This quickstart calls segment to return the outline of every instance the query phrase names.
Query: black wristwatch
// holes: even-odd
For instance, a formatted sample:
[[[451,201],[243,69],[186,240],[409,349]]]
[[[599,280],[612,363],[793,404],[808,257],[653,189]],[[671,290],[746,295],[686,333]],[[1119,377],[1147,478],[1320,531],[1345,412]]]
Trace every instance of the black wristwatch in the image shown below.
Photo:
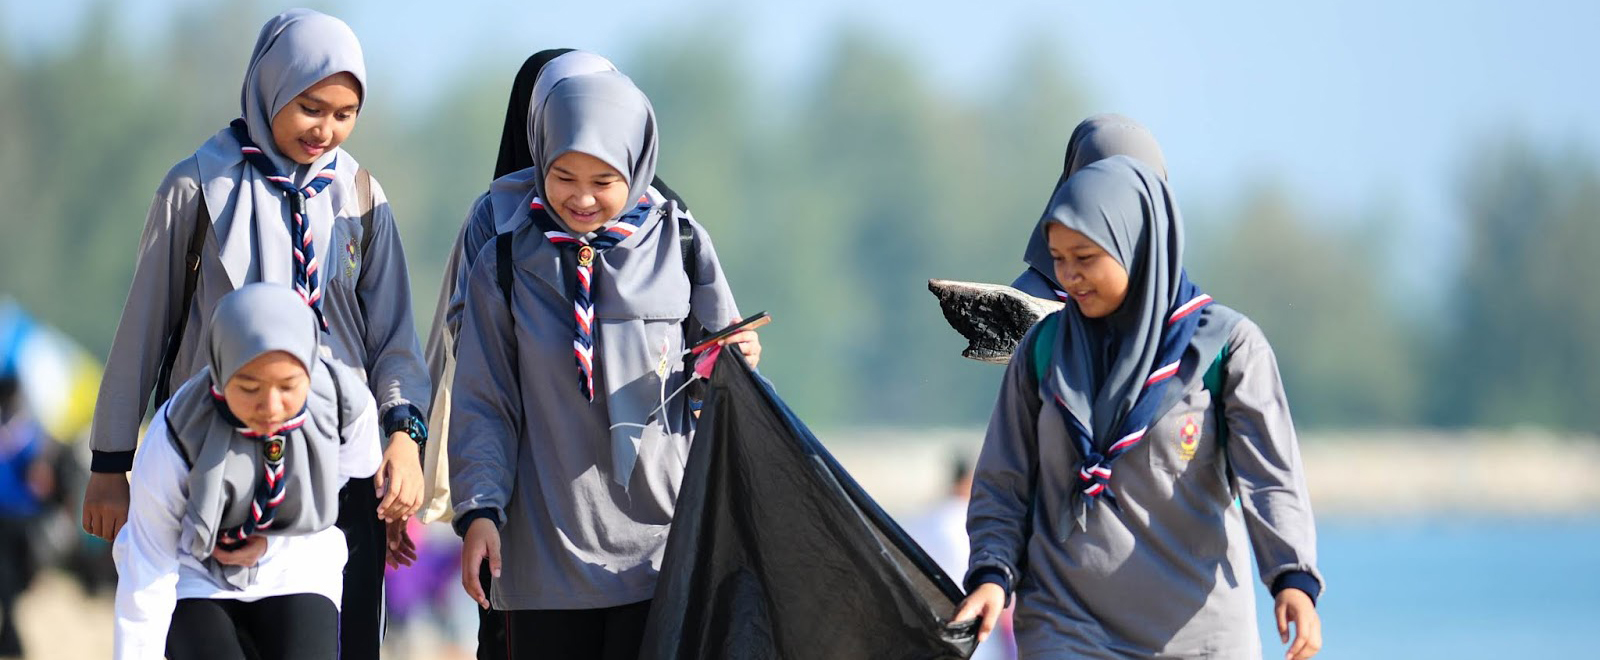
[[[385,438],[397,432],[404,432],[418,445],[419,451],[424,448],[428,437],[427,428],[422,418],[421,411],[413,405],[408,404],[401,406],[396,406],[387,411],[383,426]]]

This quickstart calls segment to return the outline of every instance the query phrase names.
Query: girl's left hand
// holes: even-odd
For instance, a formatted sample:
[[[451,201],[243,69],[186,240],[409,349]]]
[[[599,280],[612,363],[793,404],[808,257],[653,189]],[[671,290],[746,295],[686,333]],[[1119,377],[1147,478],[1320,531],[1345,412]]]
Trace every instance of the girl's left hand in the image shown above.
[[[1310,597],[1304,592],[1295,588],[1285,588],[1280,591],[1275,600],[1275,618],[1281,641],[1285,643],[1289,642],[1289,624],[1293,622],[1295,630],[1294,641],[1286,653],[1285,660],[1308,660],[1318,653],[1322,645],[1320,618]]]
[[[415,441],[404,431],[391,434],[388,448],[384,450],[382,463],[374,477],[374,486],[380,500],[376,515],[386,523],[403,522],[420,509],[422,502],[423,476],[419,448]]]
[[[757,332],[752,329],[738,332],[720,340],[718,344],[725,347],[731,344],[738,344],[741,351],[750,367],[754,369],[758,365],[762,349]],[[734,325],[743,321],[743,317],[736,317],[733,321]]]
[[[387,550],[386,555],[386,562],[389,568],[394,569],[404,566],[411,566],[418,557],[415,541],[411,537],[407,529],[408,522],[404,520],[386,523]]]
[[[212,556],[221,564],[245,567],[252,567],[259,561],[266,551],[268,543],[265,536],[256,535],[248,538],[243,546],[235,550],[226,550],[219,545],[214,547]]]

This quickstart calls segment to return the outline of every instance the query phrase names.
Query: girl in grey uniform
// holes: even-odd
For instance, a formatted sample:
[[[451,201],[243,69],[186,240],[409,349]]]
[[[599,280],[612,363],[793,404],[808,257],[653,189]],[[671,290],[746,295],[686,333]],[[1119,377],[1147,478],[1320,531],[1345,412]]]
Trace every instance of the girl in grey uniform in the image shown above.
[[[339,512],[339,490],[347,479],[371,476],[380,463],[375,404],[361,377],[351,368],[319,356],[319,321],[295,291],[277,284],[255,282],[224,296],[214,308],[206,364],[159,409],[134,460],[131,517],[118,535],[113,549],[118,572],[114,656],[119,660],[208,658],[329,659],[337,657],[338,606],[346,557],[344,536],[334,524]],[[237,555],[252,551],[259,557],[249,566],[236,564]]]
[[[1130,118],[1116,113],[1103,113],[1088,117],[1078,124],[1070,136],[1058,185],[1084,166],[1108,157],[1119,155],[1131,156],[1153,169],[1164,180],[1168,179],[1164,156],[1153,134],[1145,126]],[[1056,281],[1053,262],[1045,236],[1032,230],[1023,258],[1028,267],[1010,286],[1036,297],[1065,302],[1069,298]]]
[[[470,268],[458,344],[448,460],[456,529],[465,536],[461,582],[474,599],[504,616],[507,656],[521,658],[636,658],[680,483],[693,419],[679,390],[687,379],[680,356],[692,326],[715,329],[733,323],[739,316],[709,237],[697,224],[681,222],[679,205],[646,194],[656,165],[658,132],[650,103],[626,76],[609,70],[554,80],[532,112],[533,188],[514,204],[493,204],[497,224],[513,230],[487,243]],[[730,337],[753,363],[759,356],[757,337],[749,332]],[[479,565],[487,558],[494,579],[487,595],[479,583]],[[693,259],[685,260],[679,230],[693,231]]]
[[[430,378],[436,387],[428,425],[431,438],[424,459],[426,489],[423,507],[419,514],[424,522],[451,521],[447,452],[452,387],[456,363],[455,352],[470,272],[480,250],[496,236],[515,229],[496,225],[495,205],[519,205],[534,188],[537,171],[532,158],[531,126],[534,112],[555,82],[575,75],[618,70],[608,59],[593,53],[564,48],[542,50],[527,58],[515,78],[510,95],[494,178],[489,190],[475,200],[452,249],[445,270],[432,328],[425,348]],[[487,610],[480,612],[479,627],[480,657],[488,658],[491,651],[505,652],[503,622],[498,614]],[[646,194],[658,203],[673,201],[686,218],[690,217],[682,199],[656,176]],[[486,592],[492,578],[485,565],[479,575]],[[507,215],[512,222],[527,221],[527,216]]]
[[[308,10],[293,10],[274,17],[260,30],[241,91],[241,115],[171,169],[159,187],[150,209],[128,298],[108,360],[92,426],[93,472],[85,498],[84,525],[92,534],[112,538],[127,516],[129,486],[122,475],[132,466],[138,424],[154,389],[158,399],[205,366],[205,341],[212,310],[223,295],[250,282],[273,282],[294,288],[316,317],[324,334],[321,354],[357,370],[377,400],[385,463],[374,478],[353,479],[345,491],[340,523],[353,555],[345,578],[342,632],[344,658],[376,658],[380,639],[385,520],[403,537],[403,521],[420,502],[421,474],[417,443],[425,437],[422,411],[430,389],[412,319],[406,263],[392,213],[380,187],[340,145],[351,131],[367,96],[364,62],[356,35],[339,19]]]
[[[1296,636],[1286,657],[1307,659],[1321,647],[1320,623],[1313,605],[1323,583],[1316,566],[1314,525],[1293,427],[1272,350],[1258,327],[1239,313],[1212,302],[1184,273],[1182,226],[1175,202],[1158,170],[1124,155],[1088,164],[1060,184],[1038,228],[1047,241],[1057,279],[1070,298],[1065,308],[1037,324],[1021,342],[1006,374],[978,464],[968,518],[971,553],[967,583],[969,594],[955,618],[981,617],[987,631],[1015,588],[1017,644],[1024,657],[1123,658],[1260,658],[1247,548],[1253,548],[1261,579],[1275,595],[1278,629],[1286,643],[1291,622]]]

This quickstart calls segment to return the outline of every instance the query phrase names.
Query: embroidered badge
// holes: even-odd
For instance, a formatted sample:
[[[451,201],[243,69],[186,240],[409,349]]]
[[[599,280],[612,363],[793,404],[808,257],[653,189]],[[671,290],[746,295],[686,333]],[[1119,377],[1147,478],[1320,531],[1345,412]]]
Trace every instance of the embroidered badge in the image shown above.
[[[346,258],[345,263],[345,272],[347,279],[354,279],[359,271],[360,260],[355,239],[353,238],[347,240],[345,251]]]
[[[1196,453],[1199,437],[1199,426],[1192,416],[1187,416],[1180,430],[1180,458],[1185,461],[1192,460]]]
[[[269,461],[277,461],[282,459],[284,448],[283,440],[279,437],[274,437],[266,443],[264,452],[266,457]]]

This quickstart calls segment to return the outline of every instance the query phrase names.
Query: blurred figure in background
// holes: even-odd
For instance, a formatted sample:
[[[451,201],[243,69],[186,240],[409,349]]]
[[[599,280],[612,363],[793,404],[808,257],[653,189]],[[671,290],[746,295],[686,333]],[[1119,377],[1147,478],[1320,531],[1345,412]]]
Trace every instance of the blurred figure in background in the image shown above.
[[[0,657],[24,657],[15,616],[17,599],[33,580],[39,566],[32,533],[43,519],[50,496],[58,492],[53,459],[57,452],[43,429],[25,408],[15,371],[0,373]]]
[[[966,570],[969,554],[969,544],[966,528],[967,510],[971,492],[973,475],[971,462],[962,454],[953,454],[950,459],[950,485],[947,495],[920,514],[907,520],[904,529],[952,579],[963,576]],[[1008,660],[1016,657],[1011,628],[1011,609],[1007,608],[994,635],[985,643],[980,645],[971,657],[975,660]]]
[[[478,608],[458,587],[461,543],[448,525],[424,525],[418,516],[410,520],[408,533],[415,542],[416,558],[410,566],[390,566],[386,582],[388,629],[383,656],[404,660],[465,660],[472,658],[477,636]]]

